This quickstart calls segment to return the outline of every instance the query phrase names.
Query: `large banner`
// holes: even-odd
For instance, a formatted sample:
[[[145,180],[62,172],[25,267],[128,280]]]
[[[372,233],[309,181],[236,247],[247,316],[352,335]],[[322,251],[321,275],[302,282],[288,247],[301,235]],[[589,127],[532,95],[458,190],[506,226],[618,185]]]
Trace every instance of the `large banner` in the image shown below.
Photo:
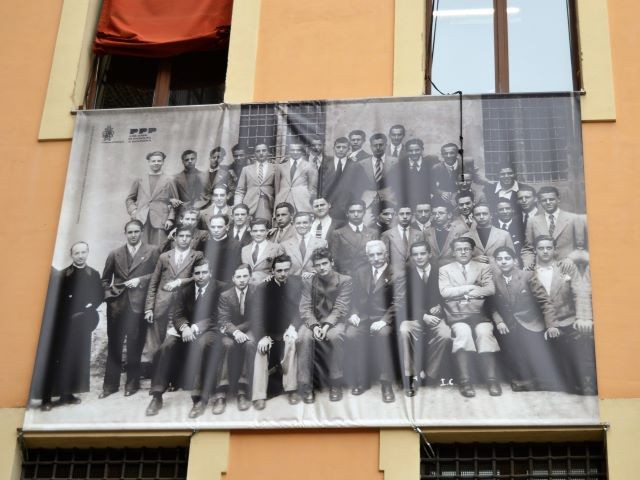
[[[568,94],[384,99],[93,111],[78,114],[25,426],[25,430],[350,427],[363,426],[580,425],[598,423],[588,242],[578,98]]]

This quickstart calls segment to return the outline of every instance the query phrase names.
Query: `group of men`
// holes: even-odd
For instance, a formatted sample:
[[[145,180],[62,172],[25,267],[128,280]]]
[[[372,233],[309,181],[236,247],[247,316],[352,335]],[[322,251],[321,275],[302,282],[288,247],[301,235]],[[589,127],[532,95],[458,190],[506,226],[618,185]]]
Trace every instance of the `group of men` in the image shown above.
[[[196,169],[197,153],[187,149],[181,156],[184,170],[172,178],[163,174],[164,152],[148,153],[149,174],[134,181],[125,204],[131,218],[124,227],[126,243],[109,254],[101,278],[107,309],[108,354],[101,399],[118,392],[126,340],[125,396],[139,391],[143,349],[153,358],[151,401],[145,413],[153,417],[163,406],[163,393],[178,387],[191,389],[193,402],[189,417],[200,417],[211,402],[214,415],[225,411],[227,396],[235,394],[239,410],[263,409],[276,377],[291,404],[314,402],[317,388],[327,388],[332,402],[342,399],[344,385],[357,397],[379,381],[383,402],[395,402],[394,385],[399,376],[407,398],[454,367],[460,394],[475,397],[474,383],[486,382],[490,396],[502,395],[501,381],[507,377],[514,391],[558,389],[580,394],[595,394],[590,277],[584,216],[560,210],[560,192],[554,187],[535,188],[518,181],[511,165],[500,167],[498,182],[489,182],[472,162],[464,161],[455,143],[442,146],[440,157],[425,154],[421,139],[405,140],[405,126],[393,125],[388,132],[371,134],[366,151],[366,133],[357,129],[334,141],[333,156],[325,155],[323,138],[290,141],[285,159],[275,162],[266,143],[256,143],[251,159],[242,146],[232,148],[233,163],[225,162],[226,151],[220,146],[210,152],[208,171]],[[73,269],[86,269],[87,243],[72,246]],[[76,264],[73,252],[79,246],[86,250],[83,265]],[[80,401],[69,392],[61,392],[67,404]],[[84,308],[97,309],[96,298]]]

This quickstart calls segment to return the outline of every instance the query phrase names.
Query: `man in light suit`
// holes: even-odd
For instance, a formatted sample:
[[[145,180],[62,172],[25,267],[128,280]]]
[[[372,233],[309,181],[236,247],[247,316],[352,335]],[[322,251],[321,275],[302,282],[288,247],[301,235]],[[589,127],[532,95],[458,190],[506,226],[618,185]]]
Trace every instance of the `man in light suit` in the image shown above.
[[[456,214],[453,220],[453,222],[457,223],[469,230],[477,225],[473,212],[473,208],[476,203],[474,194],[470,191],[465,192],[460,192],[455,195]]]
[[[164,340],[169,323],[173,316],[173,311],[175,304],[175,292],[192,281],[193,266],[196,261],[203,258],[203,252],[191,250],[192,229],[180,226],[176,233],[176,248],[160,255],[151,278],[145,304],[145,319],[150,326],[147,332],[147,352],[152,355],[158,351]]]
[[[464,236],[473,239],[476,246],[474,250],[474,260],[483,263],[490,263],[494,264],[494,253],[498,247],[507,247],[514,251],[515,248],[511,236],[507,231],[498,228],[492,225],[492,217],[488,204],[479,204],[473,207],[473,213],[476,223]]]
[[[170,202],[171,198],[177,198],[178,194],[173,183],[169,177],[162,173],[164,162],[166,155],[160,151],[154,151],[146,155],[149,168],[148,175],[134,180],[126,200],[127,211],[131,218],[139,220],[144,224],[143,241],[153,245],[160,245],[167,237],[167,233],[173,226],[176,218],[174,209]]]
[[[366,139],[366,133],[361,130],[353,130],[348,135],[350,150],[348,157],[350,159],[354,162],[358,162],[367,158],[371,158],[371,155],[362,149]]]
[[[282,163],[276,166],[275,177],[275,190],[276,194],[275,203],[287,202],[293,205],[296,211],[302,211],[306,209],[310,203],[310,199],[315,197],[317,190],[317,169],[306,160],[303,156],[303,144],[298,142],[289,144],[288,151],[289,157]]]
[[[333,157],[324,155],[324,139],[318,135],[314,135],[310,138],[310,142],[308,150],[308,160],[311,166],[315,168],[317,172],[320,172],[325,164],[333,161]]]
[[[538,189],[538,201],[544,213],[530,218],[527,224],[525,235],[525,244],[522,251],[522,259],[525,268],[532,268],[535,260],[534,239],[541,235],[547,235],[553,237],[555,244],[555,252],[559,259],[566,259],[573,252],[577,250],[586,250],[587,244],[586,223],[582,216],[559,209],[560,197],[557,188],[549,186]]]
[[[156,248],[141,241],[143,226],[139,220],[130,220],[125,226],[126,244],[109,253],[105,265],[101,279],[107,305],[107,338],[108,338],[106,367],[102,393],[99,398],[104,398],[118,391],[122,366],[123,343],[126,337],[127,347],[125,396],[134,395],[139,389],[141,356],[146,334],[146,324],[144,318],[144,305],[150,280],[160,253]]]
[[[490,265],[473,260],[472,253],[476,245],[473,239],[466,237],[460,237],[453,240],[451,244],[455,261],[441,267],[439,271],[439,289],[442,296],[446,319],[452,330],[453,346],[452,350],[458,369],[458,384],[461,395],[465,397],[475,397],[475,391],[471,383],[470,368],[471,354],[477,352],[481,358],[490,396],[498,396],[503,394],[498,378],[496,353],[500,350],[498,343],[493,333],[493,325],[487,316],[485,309],[485,300],[496,292],[492,272]]]
[[[397,211],[397,220],[396,225],[381,234],[381,240],[384,242],[387,249],[392,267],[397,270],[404,270],[407,262],[410,256],[410,245],[419,241],[424,240],[424,234],[418,230],[411,227],[412,211],[411,207],[407,206],[401,206]]]
[[[311,261],[312,255],[315,250],[319,248],[326,248],[328,244],[325,240],[317,239],[310,231],[313,215],[309,212],[297,212],[294,217],[295,236],[284,241],[280,245],[291,259],[290,274],[296,276],[301,276],[304,280],[314,275],[314,271]]]
[[[324,197],[319,197],[312,200],[312,207],[314,215],[314,219],[310,230],[312,235],[316,238],[328,241],[332,232],[341,227],[344,226],[344,222],[331,217],[330,214],[332,207],[331,203]]]
[[[284,202],[276,204],[274,214],[275,226],[268,231],[267,239],[275,243],[279,243],[295,236],[295,230],[293,226],[293,216],[295,212],[293,205],[287,202]]]
[[[278,244],[266,240],[268,221],[259,217],[251,222],[251,234],[253,241],[248,245],[242,248],[241,255],[241,262],[250,266],[252,271],[251,280],[251,284],[258,284],[263,282],[270,277],[271,267],[274,258],[284,253],[284,249]]]
[[[467,232],[467,228],[457,223],[452,223],[451,203],[436,200],[433,205],[431,221],[431,226],[424,231],[424,235],[431,248],[435,260],[442,266],[453,261],[453,255],[450,247],[453,240],[463,235]]]
[[[252,165],[248,165],[243,168],[238,181],[234,198],[234,205],[243,203],[249,206],[249,213],[254,218],[258,218],[271,219],[273,211],[275,184],[275,167],[268,162],[268,146],[264,143],[260,143],[255,146],[254,150],[256,163]]]
[[[209,177],[208,172],[200,170],[196,168],[197,158],[197,153],[193,150],[185,150],[181,156],[184,170],[174,176],[173,180],[177,193],[177,198],[170,199],[174,208],[200,210],[208,204],[209,200],[206,195],[209,182]]]

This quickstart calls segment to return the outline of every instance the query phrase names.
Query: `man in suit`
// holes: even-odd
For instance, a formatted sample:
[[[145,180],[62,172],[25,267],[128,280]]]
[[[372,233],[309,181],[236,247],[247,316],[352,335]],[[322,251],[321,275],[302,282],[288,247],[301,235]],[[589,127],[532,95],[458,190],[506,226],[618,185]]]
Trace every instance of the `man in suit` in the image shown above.
[[[358,162],[371,157],[371,155],[362,149],[364,145],[366,138],[366,133],[361,130],[353,130],[348,135],[350,151],[348,158],[354,162]]]
[[[524,240],[524,230],[519,216],[516,217],[513,205],[511,201],[507,199],[501,199],[497,201],[496,206],[497,218],[493,218],[493,225],[496,227],[509,233],[511,237],[516,255],[516,261],[520,266],[520,254]]]
[[[46,338],[48,353],[42,374],[41,390],[37,396],[43,400],[39,408],[43,411],[50,411],[54,405],[51,397],[55,395],[60,397],[59,404],[79,404],[82,400],[73,393],[89,392],[91,343],[91,334],[98,324],[99,319],[97,309],[102,303],[104,295],[99,273],[87,265],[89,246],[86,242],[80,241],[73,244],[70,249],[72,264],[58,273],[59,282],[56,294],[59,299],[55,307],[54,318],[50,336]],[[40,344],[39,349],[45,350],[44,345]]]
[[[321,365],[328,365],[330,385],[329,397],[330,401],[339,401],[342,397],[343,362],[344,346],[344,322],[350,310],[352,290],[352,282],[349,276],[339,274],[334,269],[333,257],[329,249],[321,248],[312,253],[312,262],[317,274],[303,281],[302,295],[300,303],[300,317],[303,323],[299,328],[296,346],[298,357],[298,384],[304,403],[313,403],[315,399],[313,384],[314,371]]]
[[[458,223],[452,223],[451,203],[440,200],[436,200],[433,205],[431,226],[425,230],[424,235],[431,248],[433,255],[439,266],[442,266],[453,261],[452,251],[450,247],[453,240],[466,233],[467,229]]]
[[[310,231],[313,215],[309,212],[297,212],[294,217],[294,221],[295,235],[280,244],[284,251],[291,259],[290,274],[296,276],[300,276],[304,279],[309,278],[315,274],[311,261],[312,255],[315,250],[321,248],[327,248],[328,245],[326,241],[315,237]]]
[[[249,221],[250,223],[249,207],[243,203],[232,206],[232,214],[233,224],[230,232],[232,237],[241,244],[242,248],[252,242],[252,239],[250,234]]]
[[[397,124],[389,128],[388,137],[390,142],[387,147],[386,154],[389,157],[400,159],[407,155],[408,144],[403,144],[406,133],[405,125]]]
[[[473,239],[476,246],[473,254],[474,260],[483,263],[493,263],[495,250],[499,247],[507,247],[514,250],[513,242],[509,233],[492,225],[492,216],[488,204],[476,204],[473,209],[473,213],[476,223],[464,236]]]
[[[378,232],[363,225],[363,219],[365,212],[365,206],[363,201],[359,200],[355,200],[348,206],[347,213],[348,224],[334,231],[329,238],[329,247],[335,259],[336,269],[341,274],[349,275],[357,269],[368,263],[364,247],[368,241],[379,238]]]
[[[144,226],[143,235],[143,241],[148,244],[159,245],[167,238],[167,232],[173,227],[175,219],[175,211],[170,201],[173,198],[177,198],[178,194],[171,179],[162,172],[166,155],[160,151],[155,151],[147,154],[146,158],[148,163],[149,171],[146,176],[135,179],[126,198],[126,207],[131,219],[136,219],[142,222]]]
[[[175,292],[181,287],[192,281],[193,264],[204,257],[202,252],[192,250],[190,245],[192,236],[191,229],[187,227],[179,227],[176,233],[176,248],[160,255],[150,280],[149,287],[145,303],[145,319],[149,325],[147,333],[147,352],[152,355],[158,351],[164,340],[169,323],[173,316],[173,311],[175,304]]]
[[[255,147],[254,151],[256,162],[254,165],[250,164],[243,168],[238,181],[234,198],[234,204],[244,203],[249,206],[249,213],[254,218],[258,218],[271,219],[273,211],[274,196],[275,188],[275,167],[268,162],[268,146],[264,143],[258,143]]]
[[[587,244],[586,221],[579,215],[559,209],[560,201],[560,196],[556,187],[541,187],[538,191],[538,201],[544,213],[535,216],[528,221],[525,233],[525,244],[522,251],[522,259],[525,268],[532,268],[535,260],[534,241],[538,236],[545,235],[551,236],[555,242],[555,253],[559,259],[565,259],[573,252],[577,250],[586,250]]]
[[[407,206],[401,206],[398,210],[396,216],[397,220],[395,225],[381,235],[381,239],[385,244],[393,268],[397,270],[404,270],[410,255],[409,247],[413,243],[424,239],[423,233],[411,227],[412,213],[411,207]]]
[[[321,168],[318,172],[318,182],[317,193],[318,197],[324,197],[331,205],[330,215],[337,220],[344,221],[346,217],[347,204],[353,199],[360,198],[361,192],[357,191],[360,181],[354,175],[354,170],[357,174],[358,169],[355,168],[355,161],[348,157],[349,149],[349,140],[345,137],[338,137],[334,143],[334,157],[325,159]]]
[[[344,222],[335,219],[330,216],[330,212],[332,208],[331,204],[325,197],[319,197],[312,200],[312,207],[314,215],[314,219],[311,225],[311,234],[317,239],[325,240],[327,241],[333,231],[340,227],[344,226]]]
[[[242,170],[246,166],[250,164],[250,162],[247,153],[247,149],[239,144],[237,144],[232,147],[231,151],[233,159],[233,163],[230,165],[230,169],[235,173],[236,178],[239,178]]]
[[[288,394],[288,402],[293,405],[299,403],[300,398],[297,392],[297,361],[296,352],[297,330],[301,324],[299,306],[302,287],[300,278],[291,274],[291,258],[285,254],[274,258],[272,269],[272,278],[258,287],[256,291],[258,308],[253,311],[258,315],[251,319],[253,335],[257,342],[257,350],[255,358],[252,392],[253,405],[256,410],[263,410],[266,404],[269,372],[269,365],[277,365],[281,371],[284,391]]]
[[[317,169],[306,160],[303,156],[304,151],[302,143],[297,141],[288,145],[288,158],[280,164],[276,166],[275,173],[275,190],[276,194],[275,203],[287,202],[293,205],[296,211],[305,210],[309,205],[311,198],[314,198],[317,192],[317,180],[318,176]]]
[[[266,240],[267,234],[268,221],[259,217],[251,222],[251,229],[252,243],[242,248],[241,253],[241,263],[250,265],[252,271],[251,278],[251,284],[257,284],[262,283],[270,276],[272,263],[274,258],[284,253],[284,249],[279,244]]]
[[[429,202],[431,197],[430,190],[430,176],[431,164],[423,157],[424,145],[421,139],[410,139],[405,143],[406,154],[402,154],[399,159],[393,178],[391,178],[392,187],[395,193],[395,198],[401,203],[412,205],[425,202]]]
[[[149,394],[153,397],[145,412],[147,416],[156,416],[163,406],[163,395],[169,385],[172,375],[184,377],[186,385],[196,384],[197,393],[192,394],[193,404],[189,417],[194,418],[202,414],[207,405],[199,391],[202,383],[201,368],[203,355],[205,348],[215,348],[219,358],[221,337],[215,326],[215,319],[212,314],[217,306],[219,296],[225,285],[211,278],[209,263],[201,257],[193,266],[193,282],[181,289],[176,297],[176,307],[173,322],[168,328],[163,342],[154,361],[154,370]]]
[[[375,352],[375,360],[381,386],[382,401],[386,403],[395,401],[392,383],[394,379],[393,366],[393,346],[396,342],[396,323],[399,319],[398,315],[405,297],[405,286],[404,271],[398,272],[391,267],[384,242],[380,240],[373,240],[366,243],[365,250],[369,265],[366,265],[354,272],[354,291],[351,315],[348,319],[345,334],[346,347],[350,357],[348,363],[352,372],[352,394],[358,395],[364,392],[369,379],[369,352]]]
[[[215,186],[224,185],[227,190],[227,199],[231,204],[233,201],[233,196],[237,183],[237,175],[231,166],[223,164],[226,156],[226,151],[223,147],[219,146],[211,149],[209,156],[209,168],[208,172],[209,176],[209,181],[207,191],[207,196],[211,195]]]
[[[184,170],[174,176],[173,180],[177,194],[177,198],[171,199],[171,203],[174,208],[200,210],[206,206],[209,201],[206,195],[209,179],[208,172],[200,170],[196,168],[197,158],[197,153],[193,150],[185,150],[181,156]]]
[[[317,172],[320,172],[325,164],[333,161],[333,157],[324,155],[324,140],[321,136],[317,135],[311,136],[308,151],[309,154],[308,157],[309,164],[315,168]]]
[[[473,180],[473,175],[470,173],[462,173],[456,181],[457,193],[461,194],[464,193],[473,193],[473,198],[476,203],[486,203],[486,199],[483,186],[476,184]]]
[[[107,305],[107,360],[102,392],[99,398],[105,398],[118,391],[122,366],[123,343],[126,337],[127,347],[125,396],[133,395],[138,391],[139,387],[141,357],[147,328],[144,318],[144,306],[151,277],[160,254],[156,248],[141,241],[143,226],[139,220],[131,220],[124,225],[126,244],[109,253],[105,265],[101,279]]]
[[[200,211],[200,216],[201,226],[206,229],[208,227],[210,219],[215,215],[224,215],[231,216],[231,208],[227,204],[227,186],[223,184],[219,184],[212,187],[211,194],[211,201],[210,205]]]
[[[438,283],[439,274],[437,263],[432,261],[430,245],[421,239],[410,246],[411,261],[405,268],[406,290],[405,301],[399,319],[398,337],[402,362],[403,382],[406,397],[413,397],[418,387],[417,376],[423,369],[425,374],[425,383],[432,382],[439,378],[443,368],[448,362],[451,349],[451,330],[444,320]]]
[[[416,204],[414,210],[414,220],[412,223],[412,227],[424,233],[431,225],[432,207],[430,201],[423,201]]]
[[[543,286],[533,273],[520,270],[517,266],[518,260],[514,251],[508,247],[498,247],[494,253],[495,262],[498,268],[494,276],[496,291],[494,296],[487,299],[498,334],[497,339],[503,353],[503,358],[510,371],[511,385],[512,391],[529,391],[538,389],[555,369],[551,357],[551,352],[544,338],[544,331],[555,322],[553,307]]]
[[[477,225],[473,214],[473,210],[475,203],[475,198],[472,192],[468,191],[469,192],[460,192],[455,195],[456,210],[457,214],[452,221],[469,230]]]
[[[198,211],[193,209],[184,209],[180,212],[178,227],[187,227],[192,229],[192,233],[191,248],[202,251],[203,246],[209,236],[208,230],[204,230],[197,228],[200,223],[200,216]],[[170,231],[167,238],[159,247],[160,253],[163,253],[175,248],[175,236],[178,228],[175,228]]]
[[[478,169],[469,161],[465,161],[464,166],[460,155],[460,151],[457,145],[453,143],[447,143],[441,147],[441,151],[442,161],[432,167],[430,172],[431,184],[431,192],[434,198],[447,202],[452,202],[457,191],[457,182],[463,173],[470,173],[473,179],[478,176]]]
[[[515,208],[517,204],[517,193],[521,187],[525,186],[526,184],[517,181],[514,169],[510,164],[505,164],[500,167],[498,175],[500,181],[487,184],[484,189],[487,202],[490,206],[492,210],[494,210],[498,200],[503,198],[511,201]]]
[[[215,215],[210,219],[209,226],[209,239],[203,244],[202,249],[205,257],[208,261],[210,274],[213,279],[229,284],[236,267],[240,262],[241,250],[241,244],[229,235],[229,218],[225,215]]]
[[[439,288],[442,298],[446,319],[452,331],[453,343],[452,350],[458,369],[458,384],[461,395],[465,397],[475,397],[475,391],[471,383],[470,368],[471,354],[477,352],[480,357],[490,396],[501,396],[502,391],[498,378],[496,353],[500,350],[498,343],[493,333],[493,325],[487,316],[485,306],[485,300],[496,292],[492,272],[490,265],[473,260],[472,253],[476,245],[474,240],[468,237],[460,237],[452,240],[451,247],[455,261],[439,268]]]
[[[387,201],[381,201],[375,205],[375,206],[371,213],[376,213],[375,217],[368,225],[369,228],[376,231],[380,235],[392,228],[396,212],[396,205]]]
[[[520,187],[517,193],[517,199],[518,207],[517,211],[521,217],[521,222],[523,230],[523,237],[526,230],[527,226],[530,219],[542,213],[542,210],[538,208],[536,190],[532,187],[527,185]]]
[[[555,241],[550,235],[540,235],[534,241],[536,257],[535,275],[546,291],[551,305],[555,312],[554,322],[546,330],[544,334],[550,345],[561,380],[563,389],[569,392],[584,395],[593,395],[597,394],[593,329],[593,316],[591,302],[591,286],[589,280],[580,274],[574,263],[568,260],[556,260]]]
[[[261,307],[259,299],[255,294],[255,287],[250,285],[251,267],[247,264],[239,264],[235,271],[232,280],[233,286],[221,294],[218,305],[218,319],[224,336],[223,341],[224,356],[217,391],[214,397],[213,414],[221,414],[226,406],[226,396],[234,386],[237,394],[237,406],[240,411],[244,411],[250,408],[249,395],[249,388],[252,383],[254,362],[256,350],[255,338],[252,332],[252,319],[256,318]]]
[[[280,243],[285,240],[292,238],[295,234],[295,230],[292,222],[295,211],[293,205],[287,202],[282,202],[276,205],[274,213],[275,226],[268,231],[267,239],[275,243]]]

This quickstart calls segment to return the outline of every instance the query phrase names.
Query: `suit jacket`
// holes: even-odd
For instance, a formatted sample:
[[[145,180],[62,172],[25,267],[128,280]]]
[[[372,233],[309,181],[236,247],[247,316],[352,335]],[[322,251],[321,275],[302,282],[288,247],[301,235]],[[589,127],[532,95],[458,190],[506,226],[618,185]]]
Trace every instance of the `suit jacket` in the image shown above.
[[[484,192],[486,199],[486,201],[489,205],[492,211],[496,211],[497,202],[502,199],[495,190],[499,182],[492,182],[484,187]],[[512,204],[517,212],[518,205],[517,200],[517,193],[514,191],[512,191],[508,199]],[[521,182],[518,183],[519,188],[524,187],[529,187],[531,186]]]
[[[195,324],[201,334],[207,331],[214,331],[219,330],[219,325],[217,321],[217,307],[220,295],[225,288],[225,284],[214,279],[210,279],[204,293],[195,300],[196,286],[194,281],[178,291],[173,323],[176,331],[180,332],[183,325],[191,326]]]
[[[354,291],[352,305],[352,312],[358,315],[361,321],[366,324],[381,320],[390,325],[394,324],[403,305],[405,298],[405,292],[406,288],[404,274],[404,270],[395,271],[389,263],[374,285],[373,280],[372,267],[368,265],[362,267],[354,273]]]
[[[241,245],[233,238],[228,235],[224,240],[216,241],[211,238],[203,244],[204,257],[208,260],[212,278],[225,283],[231,282],[235,269],[240,264],[241,250]]]
[[[353,285],[351,277],[340,274],[334,271],[325,278],[316,275],[310,279],[303,280],[302,296],[300,302],[300,318],[310,328],[316,325],[323,325],[327,323],[333,325],[344,322],[350,311]]]
[[[504,277],[499,270],[494,270],[494,280],[496,288],[495,295],[487,300],[495,324],[505,323],[511,329],[517,323],[528,331],[541,332],[555,324],[555,312],[550,302],[547,294],[543,286],[532,272],[525,272],[514,268],[509,285],[507,285]]]
[[[256,341],[265,336],[269,336],[274,340],[281,340],[286,330],[291,324],[297,329],[301,324],[299,307],[302,289],[302,283],[299,277],[290,275],[285,284],[280,285],[273,279],[258,286],[255,291],[257,303],[261,308],[252,310],[254,316],[251,320],[252,328]]]
[[[192,208],[199,210],[206,206],[209,201],[207,197],[207,190],[209,182],[209,173],[195,168],[193,172],[187,175],[185,171],[180,172],[173,177],[173,181],[179,198],[184,203],[181,207],[182,210]]]
[[[168,176],[162,174],[157,176],[157,181],[154,189],[151,190],[149,175],[135,179],[132,185],[126,200],[126,207],[129,215],[145,224],[149,222],[152,227],[158,229],[164,229],[164,225],[167,220],[175,220],[175,212],[169,201],[172,198],[178,198],[178,193],[172,181]]]
[[[317,191],[317,182],[318,174],[316,168],[307,161],[302,159],[298,160],[296,170],[292,179],[290,175],[291,164],[288,158],[286,161],[276,166],[275,177],[275,190],[276,194],[275,203],[276,205],[282,202],[287,202],[293,205],[296,211],[306,211],[310,210],[310,202],[311,198],[315,198]]]
[[[407,205],[414,207],[418,204],[431,202],[431,194],[430,169],[431,165],[427,163],[426,159],[422,159],[421,167],[419,171],[411,169],[411,164],[408,158],[401,157],[398,162],[397,166],[390,172],[390,180],[395,193],[395,197],[399,205]]]
[[[295,237],[296,233],[293,223],[291,223],[285,227],[281,230],[277,228],[271,233],[267,234],[267,240],[276,243],[281,243],[285,240]]]
[[[458,223],[451,223],[446,237],[442,247],[440,247],[437,240],[436,227],[433,225],[425,230],[424,235],[425,239],[429,244],[433,254],[438,260],[439,267],[454,261],[451,249],[451,243],[454,239],[464,235],[467,232],[466,225],[464,227]]]
[[[231,336],[236,329],[246,333],[250,331],[252,327],[252,319],[256,317],[254,310],[259,311],[260,307],[258,298],[255,294],[255,286],[250,285],[246,288],[245,297],[245,304],[244,315],[241,315],[239,299],[234,286],[224,291],[220,296],[218,304],[218,321],[221,327],[222,333]]]
[[[239,242],[242,248],[243,247],[249,244],[253,241],[251,236],[250,233],[250,228],[248,225],[247,227],[244,231],[244,233],[240,236],[239,241]],[[229,231],[229,235],[233,236],[234,232],[234,227],[230,225]]]
[[[431,269],[426,283],[420,276],[414,264],[410,262],[406,267],[405,271],[406,287],[406,293],[402,319],[413,320],[422,320],[424,314],[430,314],[431,309],[437,307],[441,306],[442,300],[439,289],[439,275],[437,262],[431,262]]]
[[[393,157],[393,152],[395,147],[393,144],[389,143],[388,142],[387,147],[385,153],[386,156],[401,159],[406,158],[407,154],[406,148],[404,143],[402,143],[397,147],[399,147],[399,151],[397,156]]]
[[[352,152],[348,154],[348,158],[354,161],[355,162],[359,162],[361,161],[372,157],[372,155],[367,152],[363,149],[359,149],[361,150],[358,150],[356,155]]]
[[[342,221],[334,218],[329,217],[330,222],[329,226],[324,228],[322,232],[322,238],[328,242],[331,235],[334,231],[344,226],[346,224]],[[317,225],[316,220],[312,223],[310,233],[315,236],[316,235]]]
[[[487,240],[486,245],[483,245],[479,237],[477,226],[473,226],[464,236],[473,239],[476,244],[474,251],[474,256],[484,255],[489,257],[490,261],[494,262],[493,254],[498,247],[508,247],[515,251],[515,248],[513,242],[509,233],[503,230],[493,226],[490,227],[490,231]]]
[[[127,301],[134,313],[142,313],[150,280],[159,256],[159,250],[152,245],[142,244],[129,264],[127,246],[124,245],[110,252],[106,260],[101,279],[102,285],[105,291],[105,300],[115,312],[124,312]],[[139,277],[140,283],[138,287],[129,289],[124,286],[126,281]]]
[[[553,235],[556,246],[556,255],[559,260],[565,259],[571,252],[577,249],[587,249],[586,220],[580,215],[562,210],[558,210],[558,214]],[[535,251],[533,243],[536,237],[540,235],[549,235],[549,230],[547,224],[547,214],[541,214],[533,217],[528,220],[525,234],[525,242],[522,252],[522,259],[525,267],[533,265],[535,261]]]
[[[457,261],[440,267],[439,274],[439,289],[443,299],[445,315],[449,324],[462,321],[472,323],[489,321],[485,309],[485,299],[495,293],[495,286],[491,267],[487,264],[483,264],[472,260],[465,266],[467,271],[465,279],[461,266]],[[479,298],[466,298],[465,293],[468,285],[474,285],[474,289],[471,293]]]
[[[241,253],[241,263],[246,263],[250,265],[252,269],[251,283],[262,283],[271,273],[273,259],[285,252],[281,245],[265,240],[265,245],[256,262],[254,262],[252,257],[253,249],[255,244],[252,243],[242,248]]]
[[[194,263],[203,258],[202,252],[190,250],[179,267],[175,263],[175,250],[171,250],[160,255],[149,284],[149,288],[146,299],[145,306],[145,311],[153,310],[154,316],[164,316],[170,314],[173,307],[174,291],[166,291],[164,287],[166,283],[178,279],[191,280]]]
[[[459,179],[462,172],[462,163],[459,159],[457,167],[453,172],[450,172],[443,160],[433,166],[430,173],[431,181],[431,192],[433,196],[440,196],[444,192],[448,192],[455,194],[457,190],[457,180]],[[464,161],[464,173],[476,174],[476,169],[472,161]]]
[[[286,254],[291,257],[292,262],[290,274],[298,276],[305,272],[310,273],[314,271],[311,261],[311,258],[313,251],[319,248],[326,248],[329,244],[324,240],[315,238],[310,232],[309,234],[310,238],[309,238],[304,257],[304,259],[301,254],[299,238],[295,236],[284,241],[280,244]]]
[[[521,251],[523,246],[524,238],[524,231],[521,220],[519,215],[514,215],[514,217],[509,225],[505,231],[508,232],[511,237],[513,244],[515,248],[515,252],[520,258]],[[502,222],[495,218],[493,224],[496,228],[500,228]]]
[[[385,157],[383,167],[382,178],[380,182],[375,182],[375,175],[373,163],[373,157],[369,157],[357,163],[354,169],[353,178],[359,181],[357,190],[362,192],[360,197],[364,202],[368,209],[380,201],[388,201],[392,203],[396,202],[393,180],[398,176],[395,170],[399,159],[392,157]]]
[[[368,241],[380,238],[378,232],[367,227],[363,227],[362,232],[358,233],[354,232],[349,224],[332,232],[328,242],[330,250],[333,253],[337,272],[349,275],[363,265],[367,265],[368,261],[365,252],[365,246]]]
[[[213,204],[211,204],[200,211],[200,228],[207,230],[209,227],[211,218],[214,216],[216,208]],[[226,215],[230,218],[232,215],[231,207],[225,205],[220,211],[219,214]]]
[[[265,161],[263,168],[266,169],[261,183],[258,180],[258,164],[251,164],[244,167],[241,172],[236,189],[234,197],[234,204],[245,203],[249,208],[251,215],[255,214],[258,206],[258,202],[261,197],[266,199],[270,206],[271,211],[273,209],[275,185],[275,166]]]
[[[408,242],[406,245],[398,229],[397,225],[394,225],[393,227],[381,234],[381,239],[385,244],[389,253],[391,264],[395,268],[403,269],[410,256],[410,247],[412,243],[425,240],[424,234],[420,231],[409,227],[407,231],[408,238]]]
[[[318,196],[324,197],[332,204],[330,213],[333,218],[344,220],[348,203],[354,199],[360,199],[363,192],[359,191],[361,181],[356,177],[359,171],[354,160],[347,158],[344,162],[342,173],[338,174],[335,168],[334,157],[327,157],[323,162],[322,168],[318,173],[318,183],[317,190]]]

